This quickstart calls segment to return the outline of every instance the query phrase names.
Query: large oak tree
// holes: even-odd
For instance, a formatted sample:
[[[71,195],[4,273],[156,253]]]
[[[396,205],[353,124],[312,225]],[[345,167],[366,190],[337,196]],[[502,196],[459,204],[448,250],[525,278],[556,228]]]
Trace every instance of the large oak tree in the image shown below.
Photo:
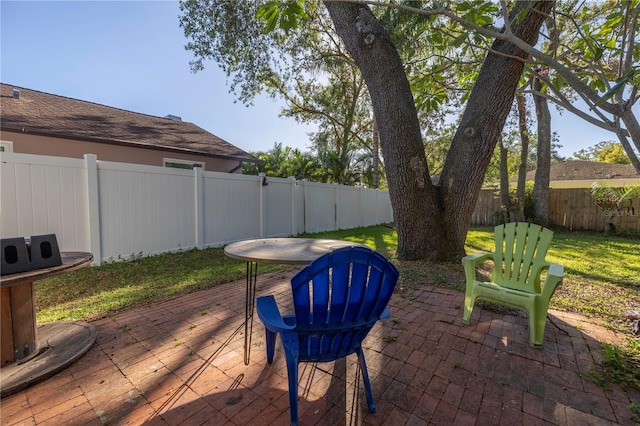
[[[360,70],[368,88],[377,122],[389,189],[398,235],[398,258],[404,260],[428,259],[443,260],[457,260],[464,254],[464,244],[471,218],[486,170],[512,104],[514,95],[528,54],[510,42],[500,38],[494,41],[480,71],[448,153],[438,186],[432,184],[426,160],[415,103],[400,56],[388,33],[364,2],[326,1],[325,3],[337,32]],[[505,32],[530,45],[536,44],[539,29],[555,2],[550,1],[521,1],[516,3],[506,22]],[[284,13],[285,30],[291,27],[292,13]]]
[[[325,2],[338,33],[358,65],[368,86],[379,127],[382,150],[385,161],[390,194],[398,233],[398,258],[408,260],[428,258],[441,259],[456,259],[464,255],[464,243],[472,215],[487,167],[511,107],[527,54],[508,42],[496,40],[482,67],[451,145],[438,186],[432,185],[423,149],[416,109],[400,57],[386,31],[366,5],[340,2]],[[522,10],[526,15],[510,28],[513,34],[531,44],[536,43],[539,29],[551,7],[553,2],[518,2],[511,14],[512,21]]]

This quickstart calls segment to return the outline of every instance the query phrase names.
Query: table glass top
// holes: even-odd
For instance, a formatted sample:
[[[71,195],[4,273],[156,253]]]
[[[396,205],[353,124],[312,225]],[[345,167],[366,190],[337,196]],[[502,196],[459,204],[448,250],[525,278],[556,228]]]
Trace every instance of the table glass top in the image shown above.
[[[233,243],[225,247],[224,251],[227,256],[241,260],[262,263],[289,264],[307,264],[324,254],[334,250],[338,248],[350,246],[361,246],[361,244],[347,241],[326,239],[296,238],[268,238],[248,240]]]

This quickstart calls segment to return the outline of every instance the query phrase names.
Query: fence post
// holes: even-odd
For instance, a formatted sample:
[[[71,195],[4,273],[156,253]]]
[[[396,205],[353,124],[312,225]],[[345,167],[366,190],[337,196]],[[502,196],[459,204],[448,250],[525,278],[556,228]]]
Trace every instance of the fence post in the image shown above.
[[[338,229],[339,219],[339,184],[336,183],[334,189],[334,225],[333,230],[337,230]]]
[[[295,176],[291,176],[287,178],[290,180],[291,188],[291,236],[296,235],[296,231],[295,222],[296,218],[295,213],[295,194],[296,180]]]
[[[364,217],[363,204],[363,193],[364,189],[361,185],[358,188],[358,203],[357,210],[360,217]],[[363,225],[362,222],[361,225]]]
[[[87,185],[86,189],[87,193],[88,228],[89,244],[90,250],[93,255],[94,259],[92,264],[96,266],[101,266],[101,245],[100,222],[99,199],[97,160],[96,154],[85,154],[84,157],[86,167],[87,179]]]
[[[195,245],[197,249],[202,250],[204,247],[204,234],[203,211],[204,207],[203,202],[203,172],[202,167],[198,164],[194,164],[193,171],[194,169],[194,186],[195,198],[194,196],[195,203],[194,207],[195,211]]]
[[[259,190],[259,210],[260,208],[259,217],[259,228],[260,238],[264,238],[264,201],[263,196],[264,198],[263,192],[266,181],[266,173],[258,173],[259,180],[258,178]]]
[[[303,179],[303,204],[304,208],[303,215],[303,232],[306,233],[308,232],[307,227],[308,220],[307,219],[307,213],[309,210],[307,203],[308,195],[308,184],[307,179]]]
[[[380,211],[379,213],[380,207],[380,190],[379,188],[375,188],[376,199],[375,204],[375,219],[376,225],[380,225]]]

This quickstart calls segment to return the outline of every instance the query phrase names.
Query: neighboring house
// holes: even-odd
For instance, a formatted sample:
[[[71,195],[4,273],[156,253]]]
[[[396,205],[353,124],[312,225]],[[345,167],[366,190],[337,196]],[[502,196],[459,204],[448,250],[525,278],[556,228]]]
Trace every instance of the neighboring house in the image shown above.
[[[133,112],[89,102],[0,83],[1,91],[0,108],[0,151],[78,158],[82,158],[84,154],[95,154],[99,160],[191,169],[194,164],[198,164],[208,171],[242,173],[242,162],[261,163],[257,158],[192,123],[184,122],[178,117],[170,115],[159,117]]]
[[[569,188],[589,188],[595,183],[602,186],[621,187],[636,185],[640,185],[640,174],[638,174],[632,165],[617,164],[585,161],[570,161],[563,163],[557,164],[550,167],[550,188],[554,189]],[[527,173],[526,177],[529,182],[535,180],[535,170]],[[517,181],[517,177],[511,180],[512,184]]]

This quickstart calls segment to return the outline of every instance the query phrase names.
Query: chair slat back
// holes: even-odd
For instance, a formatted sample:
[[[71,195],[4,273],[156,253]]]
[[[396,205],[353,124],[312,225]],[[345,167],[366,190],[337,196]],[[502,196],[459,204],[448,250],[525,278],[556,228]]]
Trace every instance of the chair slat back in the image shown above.
[[[366,247],[346,247],[334,251],[319,258],[298,272],[291,280],[296,321],[296,330],[299,334],[300,352],[300,359],[333,360],[352,353],[382,314],[394,290],[399,274],[395,266],[380,254]]]
[[[540,293],[539,270],[547,265],[545,257],[553,237],[553,231],[538,225],[525,222],[519,222],[496,226],[494,234],[495,242],[494,260],[495,264],[492,280],[504,287],[531,292]]]

